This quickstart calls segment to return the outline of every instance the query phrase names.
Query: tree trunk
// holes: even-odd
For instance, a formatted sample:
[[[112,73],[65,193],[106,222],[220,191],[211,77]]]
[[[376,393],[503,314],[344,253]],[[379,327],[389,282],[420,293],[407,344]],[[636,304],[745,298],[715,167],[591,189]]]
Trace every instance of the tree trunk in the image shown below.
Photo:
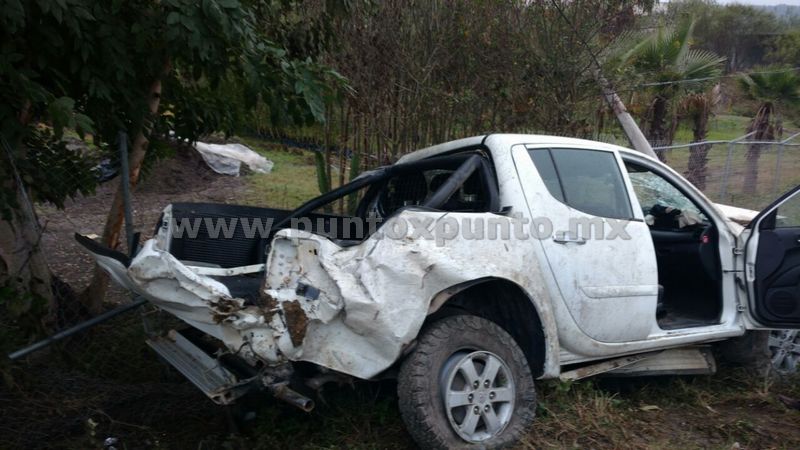
[[[664,96],[658,95],[654,98],[653,109],[648,131],[647,137],[651,143],[657,146],[671,145],[668,141],[665,127],[665,123],[667,112],[667,100]],[[666,155],[664,150],[656,150],[655,153],[662,162],[666,162]]]
[[[120,236],[124,220],[124,202],[122,185],[120,184],[117,189],[110,208],[102,235],[102,244],[112,249],[118,249],[120,242]],[[108,286],[109,277],[99,266],[95,266],[93,277],[89,285],[81,295],[81,301],[93,315],[102,312],[102,306]],[[142,164],[146,155],[149,142],[146,129],[143,124],[134,138],[129,157],[130,185],[135,186],[138,181]],[[147,116],[145,122],[157,114],[160,102],[162,85],[161,79],[157,78],[151,85],[146,95],[148,107]],[[171,69],[168,63],[164,71],[164,76]]]
[[[707,156],[711,148],[711,144],[703,144],[691,147],[688,165],[687,179],[691,182],[701,191],[705,191],[707,179],[707,168],[708,158]]]
[[[687,170],[687,179],[702,191],[706,189],[708,154],[712,146],[708,144],[701,144],[690,147],[690,152]],[[710,98],[706,98],[697,100],[703,104],[696,104],[695,109],[692,113],[693,125],[693,143],[697,143],[705,141],[707,137],[708,126],[708,122],[710,111]]]
[[[751,140],[758,141],[772,140],[774,136],[771,129],[771,117],[773,110],[773,106],[769,101],[761,105],[747,132],[750,133],[756,131]],[[753,195],[757,192],[758,174],[758,163],[763,148],[763,144],[751,144],[748,149],[746,155],[747,166],[744,179],[743,192],[748,195]]]

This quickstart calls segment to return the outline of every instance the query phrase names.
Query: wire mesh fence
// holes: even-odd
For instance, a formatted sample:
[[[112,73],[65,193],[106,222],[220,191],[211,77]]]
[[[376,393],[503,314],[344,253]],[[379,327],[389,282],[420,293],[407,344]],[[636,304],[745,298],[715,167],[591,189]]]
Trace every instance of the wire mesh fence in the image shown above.
[[[109,442],[135,443],[132,447],[184,447],[185,442],[212,441],[228,434],[228,423],[223,411],[207,399],[176,372],[160,362],[144,342],[151,329],[168,327],[173,319],[164,316],[152,307],[145,307],[135,312],[120,316],[21,361],[0,366],[5,378],[0,390],[0,448],[100,448]],[[748,136],[728,141],[716,141],[655,147],[660,156],[674,169],[685,176],[716,202],[756,210],[762,208],[782,192],[800,183],[800,133],[778,142],[759,142],[748,140]],[[43,231],[41,242],[54,275],[58,301],[56,330],[64,329],[90,317],[78,298],[91,279],[94,268],[93,258],[73,239],[73,233],[98,236],[101,232],[112,200],[120,183],[120,155],[97,160],[97,173],[104,178],[93,192],[67,201],[62,209],[40,201],[35,206]],[[214,174],[194,152],[184,149],[157,163],[131,194],[130,210],[135,230],[142,233],[142,240],[149,238],[163,207],[172,202],[238,203],[246,192],[241,179]],[[105,306],[109,309],[132,302],[130,294],[113,286],[107,295]],[[128,251],[123,241],[120,250]],[[64,171],[65,178],[74,175]]]
[[[661,159],[684,176],[715,202],[749,209],[760,210],[785,191],[800,184],[800,133],[796,133],[780,141],[760,141],[750,140],[750,134],[728,141],[708,141],[668,146],[655,146],[654,149]]]

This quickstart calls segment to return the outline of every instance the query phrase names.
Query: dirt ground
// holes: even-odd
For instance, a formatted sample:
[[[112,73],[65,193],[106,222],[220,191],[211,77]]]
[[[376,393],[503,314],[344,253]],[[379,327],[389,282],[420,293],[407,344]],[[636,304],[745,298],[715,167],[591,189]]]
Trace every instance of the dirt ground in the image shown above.
[[[150,236],[164,207],[171,203],[182,202],[207,202],[228,203],[236,201],[245,185],[244,178],[219,175],[211,171],[196,152],[190,149],[178,149],[173,157],[156,161],[143,174],[139,184],[132,191],[134,229],[142,233],[142,241]],[[73,238],[74,233],[101,235],[112,199],[119,184],[119,177],[97,186],[94,195],[78,197],[67,202],[63,211],[51,205],[38,205],[37,211],[45,229],[43,244],[50,259],[50,265],[55,274],[77,291],[86,286],[91,278],[93,260]]]
[[[162,364],[145,344],[140,314],[129,314],[100,326],[5,372],[6,382],[0,393],[0,448],[103,448],[107,438],[116,439],[116,449],[384,448],[414,448],[398,413],[394,382],[358,383],[354,386],[325,386],[315,411],[307,414],[258,394],[231,410],[214,405],[176,372]],[[788,408],[776,398],[779,393],[800,399],[800,380],[767,381],[741,370],[722,366],[716,376],[618,380],[568,384],[553,382],[539,383],[538,421],[520,448],[635,448],[800,449],[800,411]],[[174,158],[157,162],[133,194],[136,229],[149,234],[165,204],[181,201],[234,202],[248,190],[248,177],[216,176],[193,152],[178,152]],[[95,195],[75,199],[62,211],[43,205],[38,210],[46,229],[44,243],[54,272],[77,291],[86,285],[91,275],[92,259],[73,241],[72,233],[100,234],[117,179],[99,186]],[[115,289],[110,297],[112,303],[128,298],[125,293]],[[297,164],[309,165],[301,154]],[[290,155],[282,164],[291,164]]]

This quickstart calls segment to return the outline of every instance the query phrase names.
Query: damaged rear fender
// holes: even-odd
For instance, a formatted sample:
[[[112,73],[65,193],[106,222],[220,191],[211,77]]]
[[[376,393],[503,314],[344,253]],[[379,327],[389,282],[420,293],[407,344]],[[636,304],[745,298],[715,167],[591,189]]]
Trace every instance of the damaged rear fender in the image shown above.
[[[400,239],[373,236],[356,246],[343,248],[325,238],[304,231],[287,229],[276,233],[267,262],[267,276],[263,296],[275,305],[283,317],[284,333],[291,338],[279,340],[279,351],[290,359],[310,362],[361,378],[371,378],[391,366],[418,334],[425,319],[455,293],[488,279],[503,279],[520,287],[533,304],[542,324],[546,350],[544,376],[558,374],[558,341],[548,293],[543,288],[542,275],[533,251],[526,244],[499,240],[469,240],[457,237],[442,246],[430,239],[412,238],[411,233]],[[448,213],[406,210],[385,222],[384,227],[392,227],[392,219],[434,224]],[[460,213],[477,219],[484,214]]]
[[[429,317],[445,308],[480,316],[496,323],[506,330],[518,343],[527,357],[532,372],[537,376],[544,374],[548,362],[546,358],[558,353],[558,345],[548,347],[548,343],[556,343],[556,339],[546,339],[546,330],[534,300],[529,296],[521,286],[508,279],[492,277],[480,279],[450,287],[435,296],[429,306]]]

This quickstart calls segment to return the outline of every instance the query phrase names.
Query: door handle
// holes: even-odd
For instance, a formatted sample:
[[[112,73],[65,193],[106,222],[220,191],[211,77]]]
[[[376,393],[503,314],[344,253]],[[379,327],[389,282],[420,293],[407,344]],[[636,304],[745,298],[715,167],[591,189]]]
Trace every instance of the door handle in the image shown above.
[[[579,237],[572,237],[565,234],[560,236],[556,235],[553,239],[554,242],[560,244],[564,245],[569,244],[583,245],[587,242],[585,238]]]

